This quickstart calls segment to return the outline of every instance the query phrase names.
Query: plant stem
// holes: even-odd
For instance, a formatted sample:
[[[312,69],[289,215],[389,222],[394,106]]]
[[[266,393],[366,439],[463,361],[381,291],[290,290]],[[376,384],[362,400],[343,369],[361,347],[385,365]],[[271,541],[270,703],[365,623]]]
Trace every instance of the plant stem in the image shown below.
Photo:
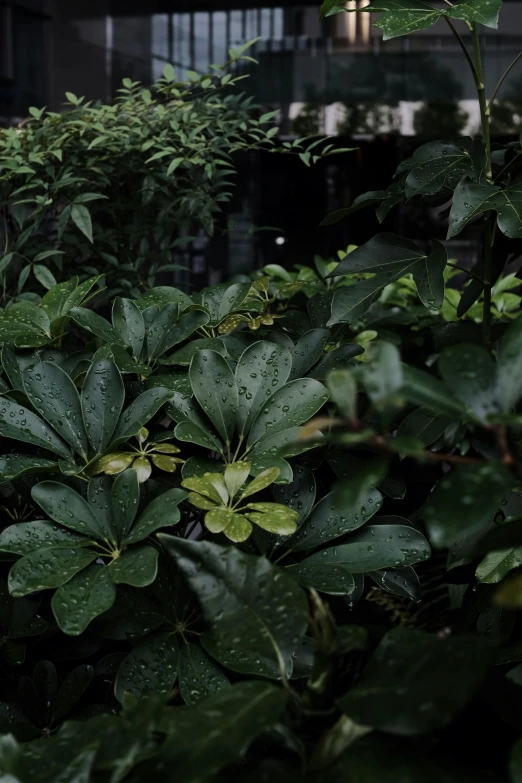
[[[452,22],[448,17],[444,17],[452,32],[463,52],[467,60],[471,70],[475,83],[478,81],[477,74],[474,63],[462,38]]]
[[[516,64],[522,56],[522,52],[520,52],[509,65],[503,73],[494,89],[493,93],[489,101],[488,106],[488,113],[490,113],[493,104],[497,94],[505,79],[511,70]]]
[[[478,23],[474,22],[471,26],[476,76],[476,86],[480,110],[482,134],[485,146],[486,159],[485,176],[488,181],[492,182],[492,169],[491,146],[489,118],[490,113],[486,98]],[[483,273],[484,285],[483,319],[482,317],[484,343],[486,348],[491,349],[491,299],[492,277],[492,246],[491,217],[490,213],[485,214],[484,261]]]

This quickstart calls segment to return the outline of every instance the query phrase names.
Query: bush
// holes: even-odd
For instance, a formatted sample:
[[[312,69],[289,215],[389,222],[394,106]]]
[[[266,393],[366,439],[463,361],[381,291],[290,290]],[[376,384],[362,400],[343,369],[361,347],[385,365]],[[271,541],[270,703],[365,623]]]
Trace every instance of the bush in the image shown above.
[[[416,9],[404,1],[377,5],[388,38],[439,17],[464,18],[471,24],[484,139],[424,144],[399,170],[396,182],[385,192],[365,194],[353,205],[325,219],[327,224],[371,203],[381,217],[406,195],[451,202],[450,236],[478,216],[484,229],[484,262],[475,270],[463,270],[438,240],[425,247],[385,232],[359,247],[290,271],[275,265],[189,296],[176,288],[157,285],[133,297],[115,297],[109,316],[95,277],[52,285],[40,302],[17,301],[0,316],[2,351],[0,429],[5,451],[0,461],[3,512],[0,650],[6,675],[1,709],[0,768],[5,779],[21,781],[266,781],[438,781],[480,783],[520,779],[522,760],[519,708],[521,634],[516,610],[522,605],[522,469],[521,465],[522,331],[518,277],[503,274],[508,252],[492,238],[522,234],[516,219],[517,182],[505,179],[519,160],[514,145],[492,160],[475,16],[493,25],[491,2]],[[337,0],[326,0],[322,13],[344,11]]]
[[[212,234],[216,216],[232,196],[236,152],[262,149],[300,154],[306,164],[332,153],[334,148],[318,139],[303,146],[299,141],[278,147],[274,112],[263,113],[237,88],[244,77],[239,69],[248,45],[230,51],[231,61],[202,76],[190,72],[188,82],[177,82],[173,68],[167,65],[163,76],[149,89],[126,78],[114,104],[91,103],[68,92],[66,112],[59,114],[31,107],[31,115],[19,129],[0,130],[0,236],[3,254],[0,258],[1,305],[17,300],[37,301],[42,291],[77,274],[82,281],[96,274],[102,274],[108,300],[119,294],[135,297],[146,287],[155,286],[158,277],[181,268],[175,258],[200,230]]]

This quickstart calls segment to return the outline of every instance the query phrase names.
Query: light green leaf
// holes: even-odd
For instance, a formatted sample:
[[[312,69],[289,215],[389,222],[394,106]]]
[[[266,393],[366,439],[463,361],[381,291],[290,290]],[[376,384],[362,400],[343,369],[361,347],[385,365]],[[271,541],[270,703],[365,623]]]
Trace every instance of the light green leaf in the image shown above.
[[[352,373],[347,369],[340,369],[329,372],[326,377],[326,384],[330,393],[330,397],[342,414],[351,419],[357,418],[357,383]]]
[[[237,462],[226,466],[224,473],[224,479],[230,498],[233,499],[247,480],[250,473],[250,464],[246,462]]]
[[[230,540],[236,543],[241,543],[247,540],[252,532],[252,526],[245,516],[234,512],[230,509],[224,508],[218,508],[208,511],[205,515],[205,525],[212,533],[216,534],[223,533]]]
[[[269,468],[258,474],[249,484],[241,494],[241,500],[260,492],[275,482],[279,476],[280,470],[277,466],[272,468]]]
[[[514,547],[489,552],[482,560],[479,564],[476,569],[475,575],[478,581],[484,583],[497,583],[501,581],[510,570],[520,567],[522,563],[522,547]]]

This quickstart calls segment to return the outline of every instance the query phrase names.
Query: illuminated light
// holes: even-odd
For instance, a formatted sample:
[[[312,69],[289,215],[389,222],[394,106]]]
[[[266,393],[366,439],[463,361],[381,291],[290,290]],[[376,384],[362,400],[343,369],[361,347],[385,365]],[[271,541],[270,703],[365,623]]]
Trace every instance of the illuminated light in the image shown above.
[[[282,236],[278,236],[275,240],[275,243],[280,246],[284,245],[286,242],[286,238]]]
[[[370,42],[370,28],[371,18],[370,13],[359,13],[361,36],[362,42],[366,44]],[[359,8],[363,8],[369,4],[371,0],[360,0]]]
[[[347,36],[346,36],[351,44],[356,43],[357,35],[357,14],[355,13],[357,6],[356,0],[350,0],[346,3],[346,7],[352,12],[343,15],[344,19],[345,19]]]

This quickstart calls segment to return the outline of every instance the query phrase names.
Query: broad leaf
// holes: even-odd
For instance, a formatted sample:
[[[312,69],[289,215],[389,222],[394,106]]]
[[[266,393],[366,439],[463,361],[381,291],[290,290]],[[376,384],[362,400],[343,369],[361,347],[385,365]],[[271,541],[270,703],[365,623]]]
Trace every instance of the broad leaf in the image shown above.
[[[109,573],[109,569],[103,566],[91,565],[58,589],[53,596],[51,603],[53,612],[59,627],[65,634],[75,636],[82,634],[93,619],[111,608],[116,598],[116,589]]]
[[[458,142],[440,141],[433,141],[423,145],[416,150],[413,155],[399,167],[399,171],[408,171],[405,183],[405,194],[408,199],[416,195],[433,195],[442,190],[453,191],[457,185],[464,176],[475,177],[476,171],[476,152],[472,144],[472,140],[468,138]]]
[[[87,437],[84,426],[79,394],[71,378],[58,366],[49,362],[42,362],[32,367],[27,368],[24,374],[24,382],[26,393],[39,414],[49,422],[58,433],[75,451],[86,459],[88,448]]]
[[[332,492],[322,499],[315,507],[312,512],[293,537],[285,542],[293,551],[300,551],[317,547],[344,534],[355,530],[365,524],[379,509],[382,504],[382,496],[377,490],[364,488],[362,492],[358,493],[358,503],[348,506],[344,501],[342,493]]]
[[[202,642],[205,650],[226,667],[234,671],[277,679],[281,676],[281,667],[290,675],[292,671],[292,656],[307,627],[307,604],[305,596],[292,577],[263,558],[248,555],[234,548],[226,548],[206,542],[183,541],[160,533],[160,539],[167,552],[174,560],[200,601],[207,622],[212,630],[203,635]]]
[[[123,543],[126,544],[136,543],[146,538],[159,528],[166,527],[177,524],[181,516],[179,508],[179,503],[186,497],[186,493],[180,489],[174,488],[160,495],[151,502],[141,514],[133,525],[129,534],[127,534]]]
[[[169,693],[173,687],[177,676],[178,664],[178,645],[174,633],[156,633],[149,636],[138,644],[124,659],[119,667],[115,683],[115,695],[121,702],[126,691],[140,698]]]
[[[114,302],[112,310],[112,318],[113,326],[119,337],[122,344],[126,346],[131,346],[134,356],[139,359],[142,349],[145,337],[145,326],[142,313],[133,300],[117,297]]]
[[[70,316],[82,327],[98,337],[108,344],[117,344],[121,342],[119,334],[105,319],[88,309],[79,307],[75,307],[70,310]]]
[[[107,540],[108,532],[102,527],[84,498],[71,488],[63,484],[52,481],[45,481],[34,486],[31,492],[33,500],[43,509],[50,519],[89,538]]]
[[[52,548],[66,548],[66,549],[89,546],[89,539],[68,529],[56,526],[45,520],[39,520],[28,522],[18,522],[4,529],[0,535],[0,551],[23,555],[28,554],[36,550]]]
[[[434,6],[426,0],[373,0],[370,4],[364,7],[364,12],[382,11],[382,16],[374,25],[383,29],[383,39],[387,40],[399,36],[408,34],[431,27],[443,16],[470,22],[477,22],[496,29],[502,0],[458,0],[451,6]]]
[[[314,379],[307,378],[292,381],[279,388],[275,393],[268,398],[256,417],[251,427],[247,442],[247,446],[252,446],[261,439],[266,439],[278,433],[297,427],[312,418],[328,400],[328,391],[323,385]]]
[[[465,465],[457,466],[439,482],[429,497],[424,509],[424,517],[432,543],[437,547],[447,546],[465,535],[479,529],[494,516],[506,492],[514,484],[510,472],[502,465],[494,463],[486,463],[482,465]]]
[[[426,407],[450,418],[461,417],[465,412],[465,407],[451,393],[445,384],[432,375],[415,367],[403,366],[403,374],[404,384],[400,391],[400,395],[412,403]]]
[[[124,384],[119,371],[115,364],[108,360],[100,360],[92,364],[84,381],[81,394],[81,404],[86,433],[91,447],[96,454],[102,454],[109,446],[123,407],[125,396]]]
[[[16,597],[22,597],[36,591],[59,587],[89,565],[98,557],[96,553],[77,548],[50,548],[38,550],[24,556],[11,567],[8,581],[10,593]]]
[[[292,380],[302,377],[318,362],[322,355],[324,347],[330,335],[329,329],[313,329],[302,336],[296,344],[292,353],[292,369],[289,378]]]
[[[489,183],[485,182],[478,184],[466,178],[461,181],[455,190],[449,220],[448,239],[455,236],[474,218],[481,215],[485,212],[493,210],[497,212],[497,220],[500,230],[509,238],[522,237],[522,180],[520,176],[503,190]]]
[[[167,389],[159,388],[154,388],[144,392],[131,403],[121,416],[115,431],[111,446],[113,446],[136,435],[172,396],[172,392]]]
[[[499,402],[504,413],[508,413],[516,404],[522,396],[522,317],[518,317],[511,325],[505,334],[500,344],[497,367],[497,393]]]
[[[358,683],[338,701],[340,708],[358,723],[396,734],[410,736],[440,729],[449,723],[453,717],[470,700],[485,674],[492,653],[491,649],[478,643],[476,637],[457,637],[441,638],[419,630],[396,628],[387,634],[377,648]]]
[[[188,643],[181,647],[179,655],[179,687],[181,695],[186,704],[193,705],[222,690],[231,686],[225,675],[213,660],[206,655],[202,648],[194,644]]]
[[[0,483],[7,482],[24,475],[28,475],[34,473],[52,473],[59,470],[58,463],[56,460],[51,460],[39,457],[33,457],[19,456],[15,454],[10,454],[0,457]]]
[[[184,442],[196,444],[212,451],[223,453],[223,445],[213,434],[213,433],[194,422],[190,421],[183,421],[177,425],[174,432],[177,440]]]
[[[454,395],[463,403],[468,414],[476,416],[482,423],[487,423],[488,417],[498,411],[498,406],[496,396],[496,388],[497,384],[495,363],[490,354],[486,350],[479,346],[471,344],[464,344],[447,347],[442,353],[438,363],[439,370],[447,386]]]
[[[119,474],[112,487],[111,498],[111,515],[114,528],[117,533],[119,541],[123,541],[127,536],[134,522],[138,510],[140,494],[137,471],[131,468]]]
[[[266,403],[268,397],[272,394],[288,380],[292,366],[292,358],[289,350],[283,345],[261,341],[254,344],[245,350],[238,362],[235,375],[238,392],[238,408],[237,412],[238,430],[240,435],[248,432],[261,407]]]
[[[238,390],[234,376],[229,366],[223,357],[215,351],[201,350],[193,358],[190,366],[189,375],[192,388],[195,396],[203,410],[207,415],[226,444],[229,445],[235,432],[238,407]]]
[[[151,546],[140,546],[126,550],[109,566],[111,578],[115,584],[125,584],[137,587],[145,587],[152,584],[156,578],[158,566],[158,550]]]
[[[522,546],[504,549],[489,552],[477,566],[475,574],[478,581],[484,583],[497,583],[501,581],[510,570],[520,567],[522,563]]]

